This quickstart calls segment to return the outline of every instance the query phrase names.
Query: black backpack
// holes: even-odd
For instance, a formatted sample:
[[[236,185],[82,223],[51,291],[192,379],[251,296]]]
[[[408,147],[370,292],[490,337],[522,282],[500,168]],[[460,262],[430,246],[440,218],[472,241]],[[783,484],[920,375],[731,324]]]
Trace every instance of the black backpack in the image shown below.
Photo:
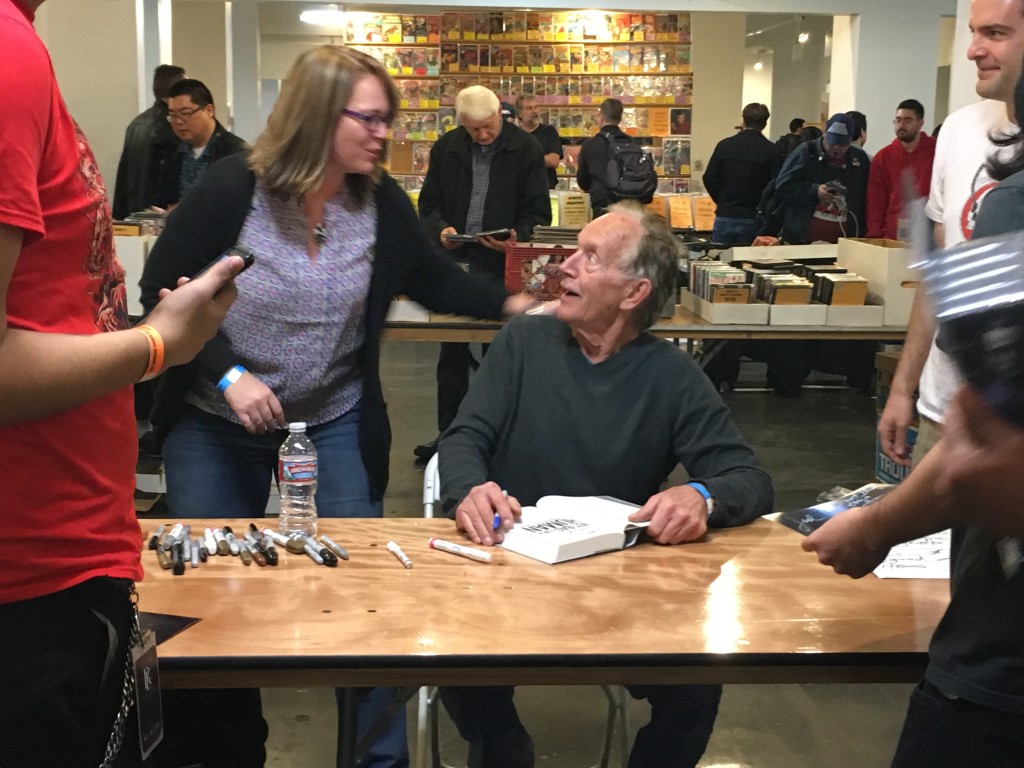
[[[623,200],[635,200],[645,204],[650,203],[657,188],[658,179],[652,156],[643,150],[638,140],[625,135],[617,135],[605,131],[600,134],[609,142],[609,154],[606,173],[606,186],[611,203]]]
[[[780,236],[783,225],[784,207],[784,202],[778,194],[774,176],[762,191],[755,213],[755,230],[757,235],[763,235]]]

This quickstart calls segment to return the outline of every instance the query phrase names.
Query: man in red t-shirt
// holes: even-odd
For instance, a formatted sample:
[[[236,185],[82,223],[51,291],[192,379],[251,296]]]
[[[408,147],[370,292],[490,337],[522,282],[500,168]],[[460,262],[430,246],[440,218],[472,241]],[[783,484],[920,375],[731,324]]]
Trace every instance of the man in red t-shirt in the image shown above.
[[[898,239],[904,192],[903,178],[909,170],[916,195],[920,197],[928,197],[929,193],[936,141],[922,130],[924,122],[924,106],[916,100],[908,99],[898,105],[894,122],[896,137],[891,144],[879,151],[873,159],[870,167],[867,200],[867,237]]]
[[[62,100],[48,54],[31,24],[41,0],[0,0],[0,174],[0,345],[0,497],[3,501],[4,566],[0,571],[0,757],[2,766],[95,766],[101,762],[121,704],[133,614],[133,581],[141,579],[140,530],[132,506],[137,443],[131,384],[191,358],[217,330],[235,296],[230,281],[241,265],[241,259],[224,260],[203,279],[167,294],[141,329],[128,329],[124,273],[114,254],[110,210],[92,152]],[[126,753],[124,766],[140,758]]]

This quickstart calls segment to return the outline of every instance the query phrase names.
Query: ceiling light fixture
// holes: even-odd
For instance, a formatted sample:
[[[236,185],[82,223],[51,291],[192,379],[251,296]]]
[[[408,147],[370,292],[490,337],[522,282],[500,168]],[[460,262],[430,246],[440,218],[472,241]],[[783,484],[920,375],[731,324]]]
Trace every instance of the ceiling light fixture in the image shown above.
[[[317,26],[334,27],[339,27],[343,25],[344,21],[344,11],[336,5],[328,8],[306,10],[301,12],[299,17],[301,22]]]
[[[799,43],[804,44],[808,42],[810,35],[808,32],[800,32],[797,39]]]

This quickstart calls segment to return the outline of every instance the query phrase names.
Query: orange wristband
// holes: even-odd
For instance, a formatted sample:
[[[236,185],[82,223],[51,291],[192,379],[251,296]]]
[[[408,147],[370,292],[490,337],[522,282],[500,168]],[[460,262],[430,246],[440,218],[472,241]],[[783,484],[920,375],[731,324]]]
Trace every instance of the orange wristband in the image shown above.
[[[149,347],[149,356],[147,368],[139,381],[146,381],[156,377],[161,372],[164,363],[165,351],[163,339],[157,330],[149,325],[139,325],[134,328],[141,332],[147,339]]]

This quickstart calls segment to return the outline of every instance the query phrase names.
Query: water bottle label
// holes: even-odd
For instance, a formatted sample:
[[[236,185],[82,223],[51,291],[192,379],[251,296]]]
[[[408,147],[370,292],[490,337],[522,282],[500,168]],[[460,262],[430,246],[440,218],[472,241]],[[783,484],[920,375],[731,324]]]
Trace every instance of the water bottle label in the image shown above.
[[[317,462],[305,460],[301,461],[293,461],[282,459],[279,462],[278,478],[280,482],[311,483],[317,480]]]

